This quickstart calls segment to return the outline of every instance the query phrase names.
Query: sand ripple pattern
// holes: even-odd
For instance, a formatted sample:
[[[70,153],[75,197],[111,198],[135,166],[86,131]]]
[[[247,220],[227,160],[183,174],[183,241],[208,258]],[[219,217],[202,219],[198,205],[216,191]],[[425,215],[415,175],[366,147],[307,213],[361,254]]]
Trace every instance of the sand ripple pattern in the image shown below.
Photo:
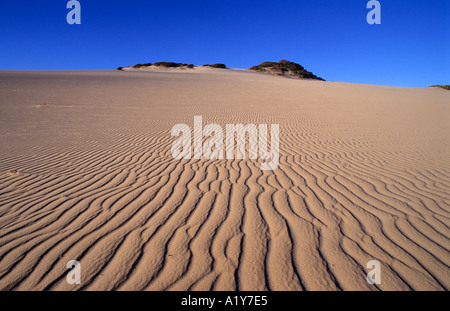
[[[130,73],[120,72],[0,73],[0,122],[2,150],[0,156],[0,290],[446,290],[450,289],[450,230],[449,96],[440,90],[407,89],[281,79],[252,73],[213,71],[197,73]],[[276,171],[261,171],[257,160],[174,160],[171,156],[171,127],[177,123],[192,124],[194,115],[202,115],[205,123],[280,124],[280,165]],[[366,283],[367,261],[378,259],[382,266],[382,281],[379,286]],[[74,259],[81,262],[82,284],[68,285],[66,263]]]

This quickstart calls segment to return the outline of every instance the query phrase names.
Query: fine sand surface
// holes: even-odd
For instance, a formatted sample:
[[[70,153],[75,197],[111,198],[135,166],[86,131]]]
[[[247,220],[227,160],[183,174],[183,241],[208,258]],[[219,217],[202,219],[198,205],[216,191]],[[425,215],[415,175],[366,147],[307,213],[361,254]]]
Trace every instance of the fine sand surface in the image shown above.
[[[239,70],[210,69],[161,72],[88,71],[70,72],[0,72],[0,290],[450,290],[450,92],[434,88],[414,89],[288,79]],[[178,123],[193,125],[194,116],[203,116],[203,124],[280,124],[280,166],[274,171],[261,171],[257,160],[174,160],[171,155],[171,128]],[[81,262],[81,285],[69,285],[66,280],[67,264],[71,259]],[[367,264],[371,259],[381,262],[381,285],[369,285],[366,280]]]

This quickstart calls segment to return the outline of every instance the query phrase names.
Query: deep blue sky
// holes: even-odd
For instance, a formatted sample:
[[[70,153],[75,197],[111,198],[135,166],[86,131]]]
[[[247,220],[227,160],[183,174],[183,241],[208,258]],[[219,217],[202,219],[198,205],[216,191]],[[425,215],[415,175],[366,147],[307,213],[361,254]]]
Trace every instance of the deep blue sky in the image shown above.
[[[81,0],[82,25],[68,25],[66,20],[68,0],[0,0],[0,70],[52,70],[113,69],[117,67],[147,62],[166,61],[193,63],[197,65],[220,62],[232,68],[247,68],[265,61],[275,61],[286,59],[299,63],[325,80],[397,86],[423,87],[435,84],[450,84],[450,0],[380,0],[382,11],[381,25],[367,25],[367,0],[306,0],[254,1],[238,0],[131,0],[125,1]]]

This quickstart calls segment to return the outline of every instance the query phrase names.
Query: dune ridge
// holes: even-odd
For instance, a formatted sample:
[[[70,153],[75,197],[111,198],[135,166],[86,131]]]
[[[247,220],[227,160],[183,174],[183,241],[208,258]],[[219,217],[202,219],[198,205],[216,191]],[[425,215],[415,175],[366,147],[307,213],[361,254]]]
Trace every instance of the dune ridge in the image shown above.
[[[0,267],[0,290],[448,290],[450,286],[449,230],[450,226],[449,94],[433,88],[414,89],[287,79],[236,70],[207,69],[193,72],[0,72]],[[206,123],[280,124],[280,165],[276,171],[261,171],[256,160],[174,160],[170,155],[172,126],[178,123],[192,124],[194,115],[201,115]],[[382,264],[382,281],[380,285],[368,285],[366,263],[373,258]],[[66,262],[74,259],[81,262],[82,284],[68,285]]]

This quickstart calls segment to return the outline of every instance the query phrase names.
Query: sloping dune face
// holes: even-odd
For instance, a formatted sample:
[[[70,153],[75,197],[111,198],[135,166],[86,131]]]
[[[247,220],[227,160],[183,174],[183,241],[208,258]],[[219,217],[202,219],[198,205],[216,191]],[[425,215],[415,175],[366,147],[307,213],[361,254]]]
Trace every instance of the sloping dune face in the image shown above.
[[[0,72],[0,290],[446,290],[450,289],[449,255],[450,199],[450,93],[439,89],[411,89],[287,79],[234,70],[207,70],[182,72]],[[172,126],[184,123],[193,128],[194,116],[202,116],[204,125],[215,123],[225,129],[226,124],[279,124],[280,162],[276,170],[261,170],[259,161],[246,159],[173,159],[170,149],[176,138],[171,136]],[[72,260],[80,261],[81,284],[69,284],[67,263]],[[380,262],[380,284],[369,284],[366,278],[371,260]]]

